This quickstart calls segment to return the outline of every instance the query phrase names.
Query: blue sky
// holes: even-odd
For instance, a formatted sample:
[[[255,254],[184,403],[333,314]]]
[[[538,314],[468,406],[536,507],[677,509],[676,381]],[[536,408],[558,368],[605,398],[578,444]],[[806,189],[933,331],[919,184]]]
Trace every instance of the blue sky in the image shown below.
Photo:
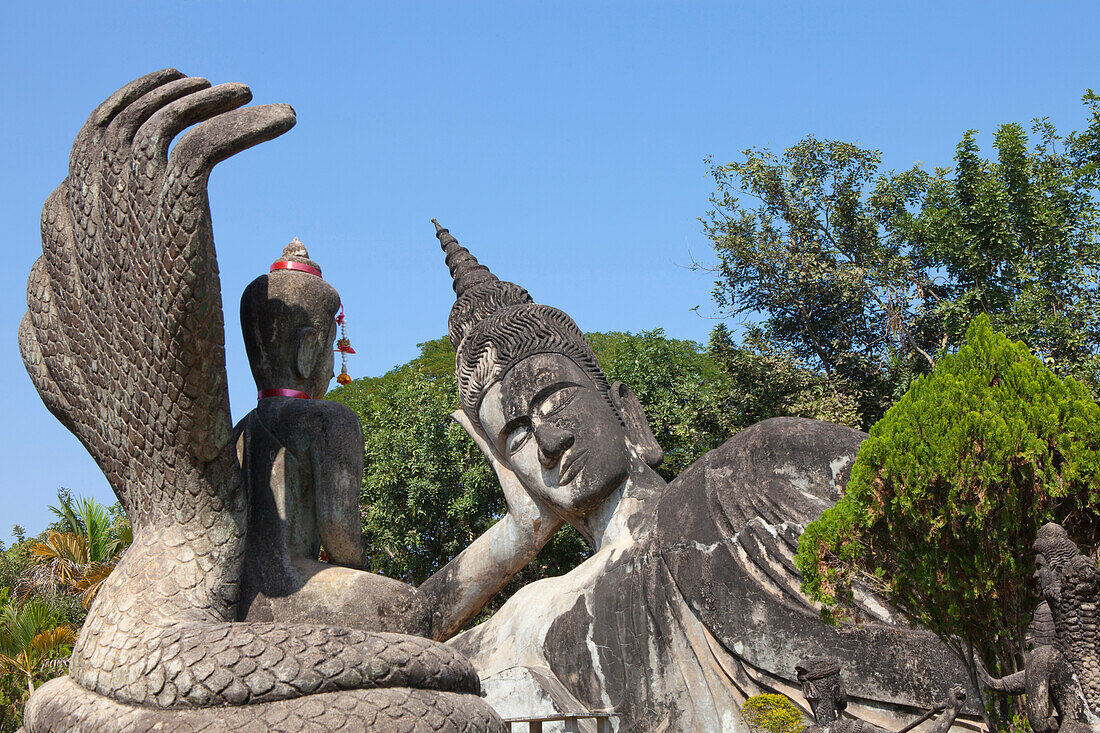
[[[980,129],[984,148],[997,124],[1048,115],[1064,131],[1083,126],[1082,91],[1100,87],[1100,55],[1095,42],[1100,6],[1094,2],[847,3],[613,2],[190,2],[4,3],[0,11],[0,207],[5,225],[6,266],[0,272],[0,358],[8,407],[0,431],[10,461],[0,482],[0,540],[10,542],[12,523],[37,533],[51,520],[47,508],[60,486],[113,503],[109,486],[82,448],[44,409],[22,367],[14,335],[25,306],[25,278],[40,249],[38,222],[42,202],[64,176],[72,138],[88,114],[111,91],[136,76],[168,65],[219,82],[245,81],[258,102],[289,102],[298,112],[298,126],[287,135],[222,163],[211,178],[211,202],[227,315],[228,372],[235,420],[252,408],[255,396],[237,325],[238,294],[297,235],[342,294],[357,355],[349,366],[354,376],[377,375],[415,356],[417,343],[444,335],[452,293],[429,219],[435,216],[496,273],[526,286],[535,299],[567,310],[584,330],[642,330],[663,327],[670,336],[705,341],[713,322],[691,310],[709,311],[710,278],[684,268],[693,258],[708,261],[711,250],[698,225],[710,192],[703,157],[733,161],[745,147],[787,148],[809,133],[882,150],[886,168],[947,165],[965,129]]]

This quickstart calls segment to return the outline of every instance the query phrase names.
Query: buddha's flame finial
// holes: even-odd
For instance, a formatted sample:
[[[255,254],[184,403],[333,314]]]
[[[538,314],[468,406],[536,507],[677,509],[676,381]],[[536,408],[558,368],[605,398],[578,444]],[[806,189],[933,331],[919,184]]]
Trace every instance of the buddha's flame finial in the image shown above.
[[[432,222],[436,228],[436,235],[446,256],[446,263],[450,271],[453,281],[453,289],[458,297],[472,288],[475,284],[486,281],[497,281],[496,277],[465,248],[461,246],[453,236],[433,218]]]

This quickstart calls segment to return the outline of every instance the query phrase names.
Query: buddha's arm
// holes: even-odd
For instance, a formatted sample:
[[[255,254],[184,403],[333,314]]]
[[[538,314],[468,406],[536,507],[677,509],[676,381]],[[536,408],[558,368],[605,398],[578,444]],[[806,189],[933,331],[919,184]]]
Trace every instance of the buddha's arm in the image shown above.
[[[357,417],[346,408],[328,410],[322,445],[312,447],[310,452],[313,465],[318,533],[330,563],[363,570],[367,563],[359,510],[359,501],[363,469],[363,433]]]
[[[472,543],[448,564],[417,588],[433,613],[433,638],[443,640],[452,636],[477,615],[489,600],[507,584],[512,577],[531,561],[564,523],[528,494],[516,476],[496,459],[486,442],[461,411],[456,411],[454,417],[473,438],[493,466],[505,494],[509,509],[507,514]]]

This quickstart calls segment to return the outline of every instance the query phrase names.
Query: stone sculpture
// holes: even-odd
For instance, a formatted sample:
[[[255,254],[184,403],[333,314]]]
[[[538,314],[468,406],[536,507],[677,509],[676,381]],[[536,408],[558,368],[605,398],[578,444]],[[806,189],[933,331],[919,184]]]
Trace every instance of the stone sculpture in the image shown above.
[[[1032,648],[1024,654],[1024,670],[999,679],[993,679],[978,664],[978,672],[983,684],[997,691],[1016,695],[1025,694],[1025,708],[1031,729],[1037,733],[1085,731],[1100,712],[1100,662],[1097,645],[1096,609],[1100,588],[1100,571],[1092,559],[1080,554],[1077,547],[1060,524],[1048,523],[1040,528],[1032,548],[1035,553],[1035,574],[1044,598],[1029,629]]]
[[[323,399],[333,372],[333,351],[340,297],[296,238],[270,269],[247,287],[241,299],[241,326],[258,392],[258,406],[235,427],[237,449],[248,499],[249,515],[239,614],[243,620],[301,623],[333,623],[357,628],[428,635],[430,623],[413,590],[397,581],[363,572],[367,560],[359,516],[363,434],[356,415],[344,405]],[[318,562],[322,542],[329,562]]]
[[[242,108],[252,97],[244,84],[209,85],[171,69],[145,76],[117,90],[91,114],[72,146],[68,178],[47,198],[42,216],[43,254],[33,266],[28,283],[28,309],[18,333],[27,371],[48,408],[85,446],[107,476],[133,527],[134,541],[100,591],[75,646],[68,675],[43,684],[30,698],[24,717],[27,733],[90,731],[504,731],[502,723],[477,696],[478,680],[470,664],[450,648],[423,638],[330,626],[235,622],[249,516],[233,438],[224,365],[224,334],[219,282],[206,189],[211,167],[237,152],[284,133],[295,123],[294,111],[286,104]],[[170,150],[172,138],[191,127]]]
[[[462,407],[456,416],[493,464],[507,495],[525,497],[544,531],[569,521],[593,544],[595,555],[566,575],[527,585],[489,620],[448,643],[474,660],[489,700],[503,716],[614,710],[621,730],[740,730],[739,704],[756,692],[795,693],[795,663],[821,649],[830,649],[850,669],[859,717],[889,725],[904,707],[930,707],[944,674],[966,680],[962,667],[932,633],[911,628],[869,593],[861,597],[865,623],[826,626],[812,603],[801,594],[792,558],[801,529],[837,500],[864,434],[852,429],[804,419],[778,418],[751,427],[702,458],[668,486],[653,469],[662,457],[636,396],[624,384],[609,384],[581,332],[565,312],[535,303],[522,287],[496,278],[444,229],[435,224],[457,296],[449,321]]]
[[[887,733],[886,729],[860,720],[844,717],[842,713],[848,705],[847,694],[841,679],[839,662],[834,658],[826,656],[817,656],[805,660],[796,667],[796,678],[802,686],[802,693],[810,707],[814,718],[814,724],[806,728],[807,733]],[[940,711],[944,713],[927,729],[927,733],[945,733],[956,719],[967,695],[962,687],[955,687],[950,690],[947,698],[916,720],[904,727],[899,733],[904,733]]]
[[[528,519],[530,512],[520,505],[419,587],[364,571],[366,553],[359,520],[359,497],[363,463],[363,434],[356,414],[343,404],[322,400],[333,372],[333,349],[340,298],[301,243],[295,239],[267,273],[250,283],[241,300],[241,321],[260,404],[236,428],[238,454],[244,475],[250,511],[239,614],[244,620],[298,623],[329,623],[375,631],[394,631],[444,640],[470,621],[551,536]],[[330,562],[317,562],[322,543]]]

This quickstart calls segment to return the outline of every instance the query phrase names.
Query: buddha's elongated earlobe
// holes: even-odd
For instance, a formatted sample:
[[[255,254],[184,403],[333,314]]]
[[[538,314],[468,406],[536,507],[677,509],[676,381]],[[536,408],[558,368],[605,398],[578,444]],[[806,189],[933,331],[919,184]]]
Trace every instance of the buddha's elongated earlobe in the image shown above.
[[[638,398],[630,387],[621,382],[611,384],[610,397],[625,426],[628,440],[632,448],[644,462],[652,468],[656,468],[663,460],[664,452],[653,434]]]

